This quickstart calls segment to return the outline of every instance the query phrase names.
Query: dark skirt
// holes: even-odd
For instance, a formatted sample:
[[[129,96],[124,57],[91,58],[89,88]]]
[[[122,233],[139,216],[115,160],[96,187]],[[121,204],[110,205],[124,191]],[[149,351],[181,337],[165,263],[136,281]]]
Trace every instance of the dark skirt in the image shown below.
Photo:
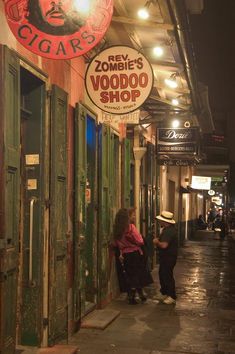
[[[124,266],[125,276],[128,288],[142,288],[148,285],[153,283],[153,279],[147,267],[146,260],[146,258],[137,251],[132,252],[124,254]]]
[[[116,268],[118,280],[120,292],[127,292],[129,290],[128,285],[127,276],[124,267],[124,265],[120,262],[119,257],[120,256],[116,256]]]

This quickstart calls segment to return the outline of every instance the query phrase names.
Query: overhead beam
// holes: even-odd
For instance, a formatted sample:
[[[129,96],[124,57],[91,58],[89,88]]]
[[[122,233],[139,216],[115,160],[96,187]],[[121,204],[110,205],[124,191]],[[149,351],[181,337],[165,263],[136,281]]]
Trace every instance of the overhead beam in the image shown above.
[[[149,56],[149,60],[150,60],[152,65],[163,69],[163,71],[165,71],[167,67],[168,72],[170,68],[171,71],[179,70],[183,70],[183,64],[170,62],[166,61],[158,60],[152,57],[150,58]]]
[[[149,98],[159,102],[161,102],[171,106],[172,107],[173,107],[172,102],[167,100],[168,99],[164,99],[157,96],[151,95],[150,94]],[[178,107],[176,108],[180,108],[180,109],[188,111],[189,109],[189,107],[181,104],[180,104],[176,106]]]
[[[113,22],[117,22],[122,24],[126,24],[130,25],[143,27],[148,28],[157,29],[170,30],[174,30],[174,26],[172,24],[168,23],[161,23],[150,21],[146,21],[135,19],[130,18],[121,16],[113,16],[112,19]]]
[[[190,94],[190,93],[189,89],[183,88],[181,88],[177,87],[176,89],[168,87],[169,86],[159,84],[155,79],[154,84],[155,88],[158,90],[160,89],[164,91],[178,94]]]

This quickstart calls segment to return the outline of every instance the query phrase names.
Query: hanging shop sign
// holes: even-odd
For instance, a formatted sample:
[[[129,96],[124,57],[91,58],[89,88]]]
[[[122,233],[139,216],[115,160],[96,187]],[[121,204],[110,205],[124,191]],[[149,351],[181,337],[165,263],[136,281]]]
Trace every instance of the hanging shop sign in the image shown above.
[[[211,189],[208,191],[208,195],[213,196],[215,195],[215,191]]]
[[[157,154],[185,154],[194,155],[198,153],[199,140],[198,139],[198,128],[159,128],[157,136],[158,136],[157,143]]]
[[[222,199],[220,197],[214,196],[216,197],[212,197],[211,200],[212,202],[219,206],[220,205],[222,204]]]
[[[158,159],[157,162],[159,165],[168,166],[193,166],[197,165],[197,161],[193,160],[185,159]]]
[[[102,122],[110,124],[110,123],[115,124],[123,123],[126,124],[139,124],[140,110],[137,110],[126,114],[120,115],[116,115],[102,111]]]
[[[113,0],[67,0],[61,1],[57,0],[53,1],[49,0],[5,0],[5,12],[8,24],[12,32],[20,43],[29,50],[38,55],[53,59],[67,59],[80,56],[87,52],[100,42],[109,26],[112,17],[113,7]]]
[[[97,107],[106,112],[116,115],[122,115],[136,110],[145,102],[151,91],[153,84],[153,72],[150,64],[143,54],[136,50],[127,46],[113,46],[101,52],[92,60],[87,69],[85,79],[86,90],[91,100]]]
[[[210,190],[211,188],[211,177],[203,176],[192,176],[192,179],[191,188],[201,190]]]

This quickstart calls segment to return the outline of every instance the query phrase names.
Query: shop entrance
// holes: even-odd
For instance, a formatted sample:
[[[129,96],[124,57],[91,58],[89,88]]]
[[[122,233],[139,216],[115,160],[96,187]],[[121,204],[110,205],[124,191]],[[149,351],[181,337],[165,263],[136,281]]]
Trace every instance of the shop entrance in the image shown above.
[[[97,129],[96,116],[81,104],[76,105],[75,124],[75,157],[74,161],[75,169],[75,207],[74,211],[75,217],[74,232],[75,230],[74,243],[75,248],[74,287],[74,310],[75,322],[79,323],[81,318],[95,307],[97,303]]]
[[[21,155],[20,162],[20,219],[19,242],[19,275],[18,279],[17,314],[17,320],[18,326],[17,330],[18,342],[25,345],[40,345],[41,341],[42,318],[43,278],[42,274],[43,254],[43,208],[42,204],[43,198],[44,181],[43,176],[43,154],[44,148],[43,123],[45,112],[45,83],[41,80],[25,69],[21,66],[20,73],[20,111],[21,115],[20,134]]]

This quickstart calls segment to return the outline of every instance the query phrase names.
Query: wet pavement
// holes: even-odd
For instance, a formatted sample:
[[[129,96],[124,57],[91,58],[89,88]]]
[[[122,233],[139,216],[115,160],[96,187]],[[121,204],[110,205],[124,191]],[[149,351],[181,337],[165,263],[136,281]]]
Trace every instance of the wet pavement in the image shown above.
[[[164,305],[153,300],[153,296],[159,287],[157,277],[158,265],[154,272],[156,283],[145,290],[149,294],[147,304],[128,305],[124,294],[110,304],[107,308],[120,311],[120,315],[104,330],[90,329],[82,329],[69,340],[69,345],[78,346],[78,353],[83,354],[116,354],[184,354],[188,353],[199,354],[235,354],[235,241],[231,236],[223,241],[216,239],[213,232],[201,231],[194,240],[187,241],[184,247],[180,248],[179,256],[175,271],[175,275],[177,294],[177,305]]]
[[[149,298],[146,304],[128,305],[124,295],[112,302],[107,308],[121,311],[119,317],[104,330],[82,329],[70,339],[70,344],[78,345],[80,354],[122,353],[123,354],[171,354],[175,353],[212,354],[235,354],[235,241],[230,237],[223,241],[216,239],[213,232],[202,231],[197,233],[195,240],[187,241],[181,249],[175,271],[176,287],[178,296],[176,305],[166,305],[154,302],[151,298],[158,286],[157,273],[156,268],[156,282],[155,287],[148,288]]]

